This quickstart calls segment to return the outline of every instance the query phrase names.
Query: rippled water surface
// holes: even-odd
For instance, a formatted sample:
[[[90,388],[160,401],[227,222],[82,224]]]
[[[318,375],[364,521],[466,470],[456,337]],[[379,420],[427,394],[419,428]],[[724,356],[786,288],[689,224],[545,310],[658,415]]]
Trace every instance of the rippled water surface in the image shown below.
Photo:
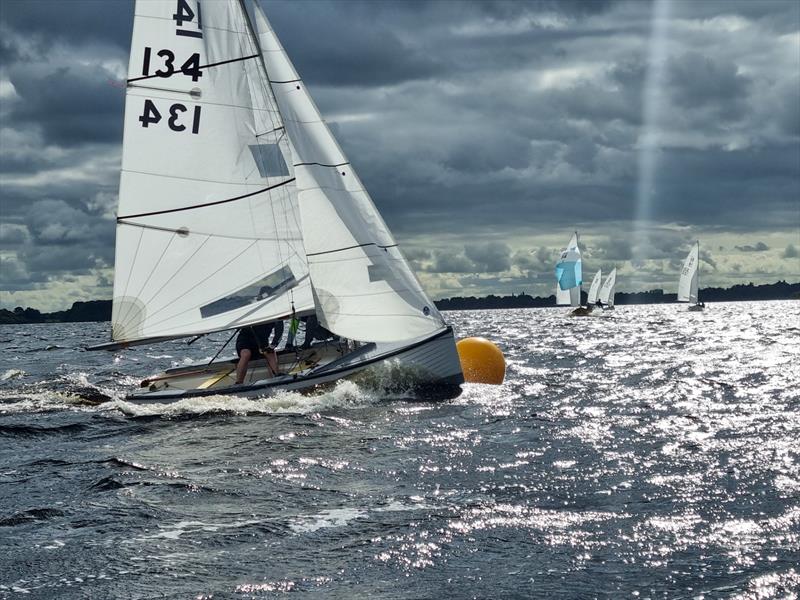
[[[116,354],[82,352],[83,345],[107,340],[107,323],[0,326],[0,598],[401,598],[798,598],[800,580],[800,303],[794,302],[714,304],[702,315],[677,305],[622,307],[609,318],[569,319],[558,309],[446,313],[460,336],[482,335],[499,342],[509,362],[506,383],[500,387],[469,385],[456,401],[424,404],[389,398],[346,382],[327,394],[311,397],[289,394],[253,401],[220,396],[140,408],[120,399],[140,378],[171,365],[213,356],[224,339],[166,343]]]

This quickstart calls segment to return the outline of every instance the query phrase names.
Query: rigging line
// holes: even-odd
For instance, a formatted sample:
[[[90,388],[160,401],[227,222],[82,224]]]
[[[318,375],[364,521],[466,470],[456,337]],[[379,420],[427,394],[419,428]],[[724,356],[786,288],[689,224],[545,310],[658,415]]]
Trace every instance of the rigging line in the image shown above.
[[[203,30],[212,30],[232,34],[238,34],[243,32],[237,30],[228,28],[216,23],[212,24],[207,23],[203,26]],[[148,19],[161,21],[165,21],[170,23],[174,21],[174,17],[163,17],[154,15],[146,14],[134,13],[134,18]]]
[[[254,56],[260,57],[258,62],[263,67],[266,75],[266,65],[264,64],[259,41],[254,29],[247,9],[243,2],[240,0],[239,5],[245,26],[245,30],[244,35],[236,36],[241,50],[244,54],[244,46],[252,47],[255,52]],[[270,200],[269,207],[274,228],[277,234],[278,226],[275,214],[275,208],[271,193],[268,194]],[[288,259],[284,262],[283,249],[282,244],[277,243],[277,251],[279,263],[283,265],[288,264]],[[263,270],[265,261],[260,244],[257,249],[262,268]],[[254,214],[254,206],[248,206],[252,216],[251,222],[254,228],[257,221]],[[258,78],[252,78],[248,77],[256,90],[260,87]],[[272,113],[268,112],[268,116],[271,124],[275,127],[275,122]],[[254,134],[255,141],[258,142],[258,136]],[[266,97],[261,100],[267,100]]]
[[[221,264],[217,269],[204,278],[185,290],[185,291],[169,300],[158,309],[147,315],[149,319],[168,308],[173,307],[176,302],[181,299],[226,268],[250,250],[257,242],[253,242],[247,246],[240,252],[225,263]],[[183,314],[189,311],[183,311],[169,316],[159,321],[154,321],[150,323],[151,328],[155,326],[169,320],[175,316]],[[190,258],[192,258],[197,254],[197,250]],[[166,287],[166,283],[161,289],[158,293]],[[196,310],[196,306],[188,310]],[[184,264],[188,264],[188,259]],[[181,268],[175,275],[183,268]]]
[[[282,292],[275,296],[270,296],[262,301],[252,303],[254,306],[247,312],[221,329],[205,332],[210,333],[214,331],[219,331],[239,326],[234,324],[248,318],[252,314],[257,312],[273,302],[282,298],[285,292]],[[176,317],[192,313],[197,314],[199,306],[192,306],[181,312],[168,316],[150,324],[151,327],[167,322]],[[184,323],[184,327],[192,326],[196,324],[201,325],[207,322],[205,318]],[[217,272],[229,265],[252,247],[250,244],[244,251],[227,263],[218,269]],[[257,282],[262,278],[261,273],[245,285],[249,286]],[[296,282],[295,287],[300,285],[309,277],[307,273]],[[222,293],[221,298],[236,292],[236,290],[229,290]],[[170,303],[152,314],[159,312],[171,304]],[[181,298],[187,294],[179,295],[176,300]]]
[[[128,87],[140,89],[161,91],[171,93],[179,94],[183,94],[192,96],[192,91],[188,91],[172,89],[154,86],[136,85],[128,83]]]
[[[143,304],[147,306],[165,289],[178,274],[182,272],[185,266],[189,264],[194,257],[199,253],[209,240],[211,238],[206,238],[186,260],[176,268],[170,277],[165,281],[161,287],[156,289]],[[147,315],[148,319],[155,313],[151,313]]]
[[[195,102],[204,106],[220,106],[230,108],[246,110],[250,110],[254,112],[270,112],[270,108],[259,108],[250,106],[233,104],[226,102],[213,102],[209,100],[202,99],[202,96],[195,99]],[[191,91],[184,91],[172,89],[149,86],[143,86],[132,84],[129,88],[140,90],[157,90],[171,93],[191,95]],[[166,100],[172,100],[169,97],[163,96],[150,95],[151,99],[154,98]],[[146,98],[145,96],[131,94],[137,98]]]
[[[302,79],[298,79],[279,81],[273,80],[269,80],[270,85],[271,84],[286,84],[291,83],[302,82]]]
[[[283,129],[285,133],[285,126],[281,125],[282,126],[275,127],[273,130],[255,135],[256,138],[271,134],[281,130]]]
[[[249,325],[254,325],[259,323],[286,319],[291,316],[291,312],[281,313],[266,320],[262,320],[241,324],[241,320],[253,312],[240,318],[210,330],[206,331],[199,330],[199,333],[185,333],[172,337],[166,339],[174,339],[188,337],[194,335],[215,333],[243,327]],[[202,325],[205,320],[201,319],[185,323],[185,327],[189,327],[195,325]],[[192,311],[188,310],[180,314],[185,314]],[[307,314],[307,311],[302,311],[302,314]],[[240,323],[235,326],[234,323]]]
[[[121,220],[134,218],[151,216],[172,213],[218,205],[235,201],[251,197],[288,184],[295,180],[295,178],[291,178],[281,182],[254,192],[222,200],[206,203],[190,206],[138,214],[122,216],[117,216],[117,223]]]
[[[224,269],[252,248],[252,244],[238,255],[233,258],[199,283],[171,302],[151,314],[156,314],[169,306],[174,302],[182,298],[194,289]],[[254,302],[251,310],[241,316],[237,321],[240,321],[257,312],[266,306],[282,298],[285,291],[277,295],[269,297],[263,301]],[[177,316],[181,316],[190,313],[196,313],[199,307],[193,306],[179,313],[170,315],[150,324],[153,327],[165,322],[169,321]],[[195,323],[204,323],[203,318],[199,321],[195,321],[184,324],[186,327]],[[235,290],[230,290],[223,293],[223,297],[235,292]],[[307,275],[297,281],[296,285],[299,285],[307,277]],[[269,321],[278,319],[270,318]],[[259,282],[259,279],[254,280]]]
[[[127,292],[130,281],[133,274],[133,269],[131,268],[128,273],[122,297],[124,298],[127,297]],[[123,318],[122,314],[117,321],[124,324],[125,320],[128,316],[132,310],[133,304],[131,303],[128,308]],[[134,254],[134,259],[138,254],[139,250],[144,233],[145,232],[141,231]]]
[[[140,294],[144,291],[150,280],[154,274],[157,270],[162,261],[167,254],[169,248],[176,237],[175,232],[174,232],[166,246],[159,257],[155,265],[151,267],[150,272],[144,283],[139,287],[138,294]],[[137,252],[134,256],[138,256],[138,247]]]
[[[233,338],[239,332],[238,329],[234,329],[233,333],[232,334],[225,343],[209,362],[207,366],[210,366],[222,352],[227,346]]]
[[[301,163],[293,164],[293,167],[306,166],[317,166],[333,168],[338,167],[349,165],[350,163],[349,161],[337,164],[327,164],[316,162],[305,162]]]
[[[211,179],[207,179],[196,177],[188,177],[155,172],[130,169],[121,169],[122,172],[151,177],[158,177],[181,181],[187,181],[218,184],[230,186],[247,186],[252,187],[254,184],[248,181],[243,181],[239,182],[235,181],[227,181]]]
[[[305,280],[309,279],[309,275],[307,274],[297,280],[294,286],[276,296],[271,296],[259,303],[250,310],[231,323],[241,321],[246,319],[266,306],[281,298],[288,291],[293,290],[301,285]],[[274,318],[269,320],[281,320],[292,313],[288,313],[287,315]]]
[[[277,242],[286,239],[292,241],[299,241],[303,239],[300,236],[291,238],[265,237],[257,237],[230,235],[193,230],[183,230],[183,232],[188,234],[206,236],[212,238],[241,240],[254,241],[260,241]],[[172,228],[120,220],[117,224],[172,233],[181,233],[181,229]]]
[[[198,67],[197,70],[201,70],[209,68],[242,61],[258,57],[257,53],[252,55],[211,63]],[[128,84],[133,82],[155,78],[157,77],[167,79],[175,75],[179,74],[192,75],[181,68],[165,76],[157,74],[142,76],[126,80]]]
[[[385,249],[399,246],[398,244],[386,245],[380,245],[371,241],[370,243],[366,243],[337,249],[318,252],[312,253],[307,253],[306,256],[308,257],[339,252],[357,248],[360,248],[370,246],[374,246],[378,248]]]

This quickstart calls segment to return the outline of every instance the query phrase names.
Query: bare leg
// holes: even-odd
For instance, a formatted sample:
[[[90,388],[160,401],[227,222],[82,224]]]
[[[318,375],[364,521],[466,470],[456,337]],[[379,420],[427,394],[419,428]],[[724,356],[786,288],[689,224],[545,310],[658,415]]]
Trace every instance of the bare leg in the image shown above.
[[[245,377],[247,372],[247,368],[252,354],[249,349],[242,349],[240,353],[240,357],[236,369],[236,383],[239,384],[243,383]]]
[[[278,375],[278,361],[277,354],[275,350],[270,349],[265,351],[264,355],[266,359],[273,376]]]

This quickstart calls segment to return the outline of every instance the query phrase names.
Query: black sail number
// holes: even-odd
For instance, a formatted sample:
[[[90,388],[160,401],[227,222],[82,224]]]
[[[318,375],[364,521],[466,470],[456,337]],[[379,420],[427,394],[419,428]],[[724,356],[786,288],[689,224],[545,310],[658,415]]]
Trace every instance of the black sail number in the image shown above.
[[[156,54],[160,57],[164,58],[164,64],[165,70],[160,69],[155,71],[155,74],[160,77],[170,77],[174,72],[174,62],[175,56],[173,52],[166,49],[162,49]]]
[[[172,15],[177,25],[176,35],[191,37],[202,38],[202,30],[201,7],[200,0],[196,1],[196,14],[187,0],[177,0],[176,13]],[[196,30],[185,28],[185,23],[195,24],[196,18]]]
[[[190,110],[186,105],[179,103],[174,103],[168,107],[169,115],[167,122],[168,127],[173,131],[180,132],[187,130],[186,117],[185,113]],[[153,101],[145,98],[142,115],[138,118],[144,128],[148,128],[150,124],[157,125],[162,121],[162,114]],[[200,126],[201,106],[198,105],[193,107],[192,113],[191,134],[198,134]]]
[[[155,54],[163,60],[163,65],[154,72],[155,76],[166,78],[170,77],[177,72],[190,77],[194,83],[202,76],[202,71],[200,65],[200,53],[195,53],[191,54],[178,70],[175,69],[175,55],[170,49],[161,49]],[[142,75],[146,77],[150,76],[153,49],[150,47],[144,47]]]
[[[186,126],[178,123],[178,119],[180,118],[181,114],[186,112],[187,109],[186,106],[180,103],[174,103],[170,108],[170,118],[168,122],[170,129],[177,132],[184,131],[186,128]]]

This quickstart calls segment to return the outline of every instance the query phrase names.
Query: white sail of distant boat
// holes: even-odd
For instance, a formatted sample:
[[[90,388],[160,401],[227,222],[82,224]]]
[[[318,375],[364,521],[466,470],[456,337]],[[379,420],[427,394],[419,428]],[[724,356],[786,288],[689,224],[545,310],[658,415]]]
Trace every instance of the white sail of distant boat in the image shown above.
[[[616,268],[614,268],[607,277],[600,288],[599,297],[599,301],[603,304],[605,309],[613,309],[614,305],[615,288],[616,278]]]
[[[578,240],[578,234],[576,231],[571,238],[568,245],[562,252],[555,268],[556,283],[556,305],[568,305],[579,308],[581,297],[582,271],[581,257]]]
[[[322,326],[335,335],[365,343],[357,353],[319,356],[298,365],[290,382],[272,381],[252,386],[241,395],[256,395],[268,388],[297,389],[346,376],[391,356],[414,366],[424,383],[457,385],[463,381],[452,332],[418,282],[352,166],[331,133],[257,3],[254,28],[243,0],[137,0],[127,86],[117,236],[111,344],[106,349],[239,328],[284,318],[316,314]],[[200,378],[169,372],[156,380],[169,380],[170,393],[155,383],[149,387],[162,398],[210,393],[231,383],[209,365]]]
[[[597,302],[601,285],[602,277],[602,270],[598,269],[591,283],[587,298],[587,307],[593,307]]]
[[[703,305],[699,302],[699,240],[690,250],[684,262],[679,281],[677,300],[681,302],[690,302],[689,310],[697,310],[702,309]]]

